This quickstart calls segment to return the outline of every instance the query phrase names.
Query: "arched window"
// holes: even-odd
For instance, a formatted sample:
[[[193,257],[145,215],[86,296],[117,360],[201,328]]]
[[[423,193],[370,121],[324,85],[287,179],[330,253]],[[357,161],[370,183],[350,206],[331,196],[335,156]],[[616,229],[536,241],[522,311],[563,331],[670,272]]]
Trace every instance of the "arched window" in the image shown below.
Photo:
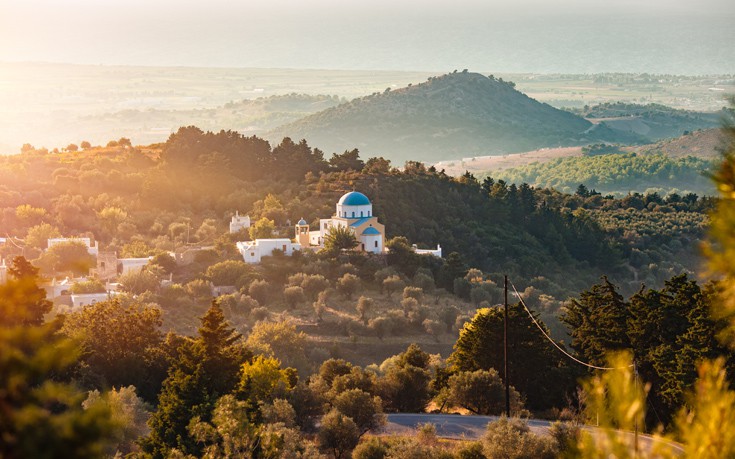
[[[363,211],[360,211],[360,216],[361,218],[365,215],[363,215]]]

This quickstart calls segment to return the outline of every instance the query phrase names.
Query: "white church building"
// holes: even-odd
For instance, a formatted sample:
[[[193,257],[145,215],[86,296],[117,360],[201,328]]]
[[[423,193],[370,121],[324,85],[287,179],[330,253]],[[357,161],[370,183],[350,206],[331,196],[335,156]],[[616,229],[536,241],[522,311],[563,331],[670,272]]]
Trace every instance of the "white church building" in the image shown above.
[[[358,243],[356,250],[378,254],[385,252],[385,226],[374,216],[372,203],[365,195],[359,192],[353,191],[343,195],[336,204],[335,214],[331,218],[320,219],[318,230],[310,230],[309,224],[302,218],[295,226],[295,240],[285,239],[257,239],[253,241],[237,242],[237,247],[246,263],[259,263],[263,256],[272,255],[273,251],[277,250],[288,256],[292,255],[293,251],[306,249],[317,250],[324,246],[324,241],[332,228],[341,227],[349,228],[355,236]],[[415,249],[417,253],[428,254],[441,257],[441,249],[438,245],[436,250],[423,250]]]

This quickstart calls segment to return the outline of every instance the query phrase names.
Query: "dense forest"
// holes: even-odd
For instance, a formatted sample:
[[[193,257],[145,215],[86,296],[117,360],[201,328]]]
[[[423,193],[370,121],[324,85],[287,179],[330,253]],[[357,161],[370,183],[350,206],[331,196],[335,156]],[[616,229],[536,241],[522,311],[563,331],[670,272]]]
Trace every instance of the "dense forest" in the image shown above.
[[[316,458],[423,457],[492,458],[513,453],[525,457],[554,457],[585,452],[585,437],[573,423],[554,425],[551,437],[534,435],[521,419],[503,419],[490,425],[481,442],[442,443],[429,425],[421,428],[418,438],[373,439],[368,433],[385,425],[385,413],[428,411],[497,414],[504,410],[504,377],[510,382],[512,414],[580,422],[588,420],[599,390],[587,385],[580,393],[577,381],[584,377],[591,385],[606,383],[553,348],[544,332],[589,363],[604,366],[609,351],[628,350],[649,387],[650,414],[632,410],[649,429],[660,425],[681,440],[687,431],[679,420],[701,359],[727,356],[717,369],[733,371],[732,353],[715,336],[728,327],[730,316],[709,316],[727,282],[697,284],[690,276],[698,267],[697,249],[717,200],[692,194],[630,194],[616,199],[579,184],[573,194],[465,174],[457,179],[413,161],[396,170],[386,158],[361,159],[356,149],[332,156],[287,138],[274,147],[260,138],[186,127],[160,145],[133,147],[127,139],[55,153],[26,147],[21,154],[0,159],[0,204],[7,240],[0,248],[9,262],[9,281],[0,289],[0,373],[12,376],[12,390],[0,390],[0,406],[12,407],[0,422],[3,457],[32,457],[54,448],[70,457],[97,457],[131,453],[136,457],[223,457]],[[332,238],[323,251],[286,257],[277,253],[255,266],[244,263],[233,242],[270,233],[291,237],[293,220],[304,217],[312,225],[331,213],[337,198],[350,188],[364,191],[388,232],[388,255],[368,255],[345,250]],[[39,286],[48,277],[81,274],[92,265],[84,248],[71,243],[46,247],[46,238],[63,235],[87,236],[123,256],[152,256],[144,270],[120,276],[120,293],[113,299],[75,310],[50,303]],[[509,328],[514,359],[507,375],[502,373],[502,278],[507,273],[520,294],[511,298]],[[235,210],[249,214],[255,223],[248,231],[229,235],[224,227]],[[444,247],[445,258],[417,255],[410,245]],[[80,292],[98,291],[105,286],[93,277],[74,286]],[[211,286],[233,286],[235,290],[213,300]],[[180,264],[169,253],[196,252],[189,263]],[[623,419],[612,426],[629,429]],[[56,403],[55,410],[36,409]]]

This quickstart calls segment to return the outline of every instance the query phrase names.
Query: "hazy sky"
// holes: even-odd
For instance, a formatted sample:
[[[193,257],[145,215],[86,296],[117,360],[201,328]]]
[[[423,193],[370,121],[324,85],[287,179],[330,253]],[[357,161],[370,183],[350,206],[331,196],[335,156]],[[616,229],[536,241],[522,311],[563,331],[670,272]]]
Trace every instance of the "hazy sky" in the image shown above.
[[[35,61],[95,64],[367,69],[444,70],[463,68],[504,72],[567,72],[648,71],[655,73],[735,73],[735,52],[732,47],[735,31],[735,0],[498,0],[411,1],[365,0],[204,0],[0,0],[0,61]]]

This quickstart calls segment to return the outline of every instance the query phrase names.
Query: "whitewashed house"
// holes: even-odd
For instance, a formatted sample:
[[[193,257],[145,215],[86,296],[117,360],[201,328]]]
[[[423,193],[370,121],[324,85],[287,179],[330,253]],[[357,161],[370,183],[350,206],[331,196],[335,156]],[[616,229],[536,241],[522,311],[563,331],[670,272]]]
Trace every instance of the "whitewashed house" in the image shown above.
[[[100,302],[109,300],[114,296],[118,294],[118,292],[111,291],[109,292],[97,293],[71,294],[72,306],[73,309],[77,309]]]
[[[146,257],[144,258],[121,258],[117,260],[118,263],[121,267],[121,275],[140,272],[149,262],[153,257]]]
[[[301,250],[300,244],[294,243],[291,239],[283,238],[278,239],[258,239],[251,241],[237,242],[236,245],[246,263],[260,263],[263,256],[268,256],[272,255],[274,250],[278,250],[287,256],[291,256],[294,250]]]
[[[249,228],[251,224],[249,215],[240,216],[238,210],[232,218],[229,227],[229,233],[236,233],[241,230]]]

